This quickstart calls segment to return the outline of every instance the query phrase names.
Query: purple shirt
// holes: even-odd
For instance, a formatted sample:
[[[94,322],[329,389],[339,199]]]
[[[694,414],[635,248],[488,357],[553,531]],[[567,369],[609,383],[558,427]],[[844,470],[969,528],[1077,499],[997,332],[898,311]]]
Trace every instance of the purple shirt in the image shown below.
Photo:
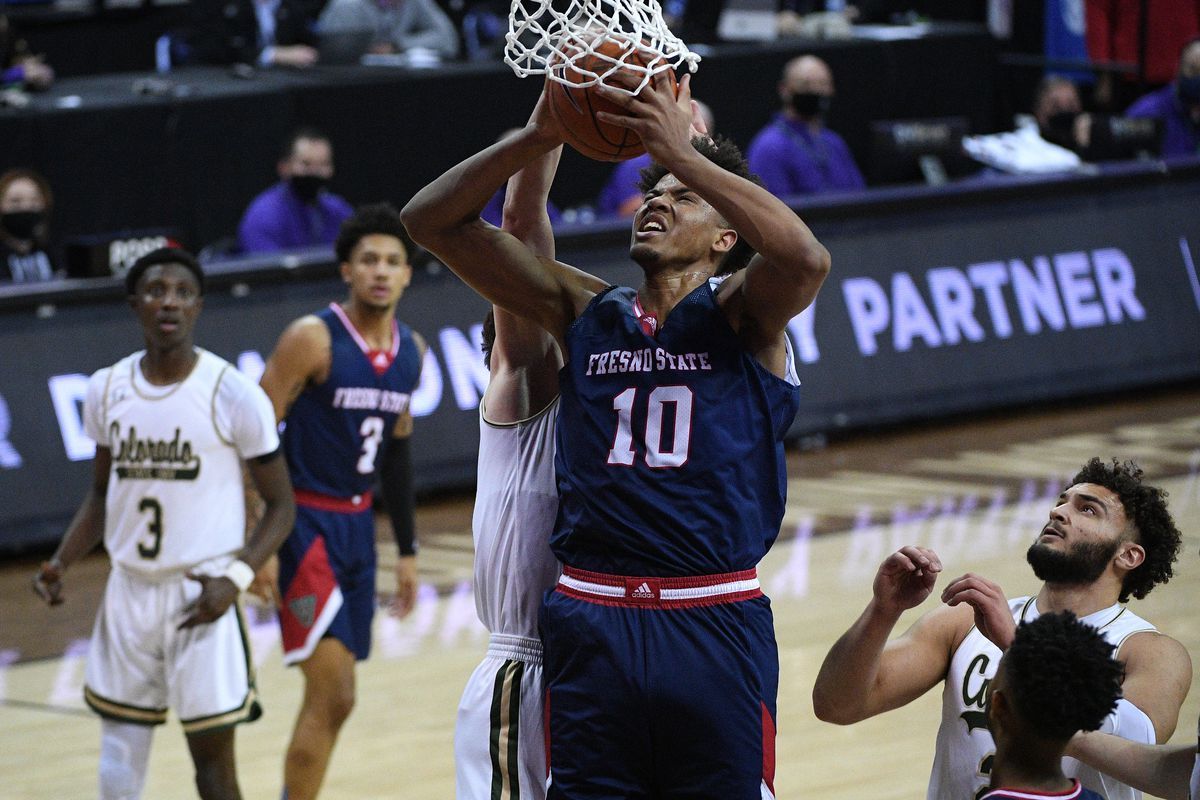
[[[1153,118],[1161,120],[1163,125],[1162,156],[1200,155],[1200,126],[1193,122],[1186,109],[1177,97],[1175,84],[1173,83],[1138,99],[1126,112],[1126,117]]]
[[[759,175],[767,189],[778,197],[834,191],[857,190],[865,188],[865,182],[847,146],[840,136],[825,127],[814,133],[807,123],[789,119],[782,114],[776,114],[772,121],[755,136],[748,150],[748,160],[751,171]]]
[[[502,223],[502,218],[507,184],[494,194],[480,214],[481,218],[493,225],[500,227]],[[561,220],[562,215],[558,208],[551,202],[547,201],[547,213],[552,224],[558,224]]]
[[[244,215],[239,226],[239,240],[243,252],[250,253],[274,252],[334,243],[342,223],[353,214],[353,209],[345,199],[328,192],[321,192],[315,205],[307,205],[290,189],[286,182],[280,182],[266,190],[253,200]]]
[[[597,201],[597,209],[600,215],[615,216],[619,214],[620,208],[631,196],[641,197],[642,193],[639,187],[641,170],[650,166],[653,161],[648,154],[643,154],[632,159],[620,163],[615,166],[608,181],[602,190]]]

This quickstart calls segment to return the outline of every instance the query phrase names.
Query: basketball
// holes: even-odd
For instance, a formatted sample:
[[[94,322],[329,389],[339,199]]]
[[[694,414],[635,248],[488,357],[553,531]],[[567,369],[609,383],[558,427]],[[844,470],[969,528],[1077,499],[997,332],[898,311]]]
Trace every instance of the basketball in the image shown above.
[[[627,160],[646,152],[640,138],[631,130],[599,121],[594,114],[598,111],[619,114],[624,112],[621,107],[600,96],[597,83],[590,86],[567,85],[553,79],[549,83],[548,100],[551,111],[562,126],[566,142],[583,155],[596,160],[612,162]],[[651,63],[652,57],[628,42],[606,39],[591,53],[579,58],[571,64],[562,64],[551,68],[572,84],[583,83],[594,77],[587,72],[603,75],[618,63],[645,66]],[[620,66],[608,82],[622,74],[634,81],[642,79],[640,71]],[[677,92],[677,84],[673,70],[667,70],[672,88]]]

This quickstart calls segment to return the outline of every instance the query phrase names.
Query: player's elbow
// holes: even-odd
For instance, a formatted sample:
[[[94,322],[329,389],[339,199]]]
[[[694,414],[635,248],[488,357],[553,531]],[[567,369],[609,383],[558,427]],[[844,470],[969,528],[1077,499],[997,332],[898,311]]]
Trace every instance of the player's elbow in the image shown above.
[[[813,688],[812,699],[815,716],[821,721],[839,725],[849,725],[860,721],[867,716],[855,708],[843,698],[829,691],[819,683]]]
[[[819,282],[823,282],[830,272],[831,268],[831,256],[828,250],[820,242],[813,239],[804,247],[799,250],[796,266],[797,271],[804,275],[807,279]]]
[[[445,219],[445,215],[439,212],[438,204],[431,199],[424,198],[422,192],[408,202],[401,211],[401,221],[408,233],[416,243],[430,250],[435,250],[439,240],[448,234],[454,226]]]

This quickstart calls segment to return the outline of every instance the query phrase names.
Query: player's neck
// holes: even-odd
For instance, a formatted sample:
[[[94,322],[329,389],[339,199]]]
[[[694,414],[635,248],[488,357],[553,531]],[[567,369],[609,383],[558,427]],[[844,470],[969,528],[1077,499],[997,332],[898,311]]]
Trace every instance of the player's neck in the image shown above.
[[[139,366],[143,376],[152,385],[165,386],[180,382],[188,376],[198,360],[199,354],[190,342],[186,346],[174,347],[162,350],[148,346]]]
[[[638,292],[638,300],[647,312],[663,320],[680,301],[714,275],[711,271],[697,270],[693,267],[686,270],[657,272],[653,274],[647,274]]]
[[[991,787],[1018,790],[1031,790],[1044,793],[1055,793],[1067,791],[1074,785],[1061,770],[1062,751],[1044,747],[1044,742],[1028,748],[997,743],[997,750],[991,774]]]
[[[1113,583],[1113,578],[1107,573],[1093,583],[1084,585],[1049,583],[1044,583],[1038,594],[1036,604],[1038,612],[1042,614],[1069,611],[1081,618],[1105,609],[1117,602],[1120,592],[1120,585]]]
[[[392,326],[395,310],[394,306],[380,308],[357,302],[352,298],[340,304],[357,331],[373,349],[385,350],[391,346]]]

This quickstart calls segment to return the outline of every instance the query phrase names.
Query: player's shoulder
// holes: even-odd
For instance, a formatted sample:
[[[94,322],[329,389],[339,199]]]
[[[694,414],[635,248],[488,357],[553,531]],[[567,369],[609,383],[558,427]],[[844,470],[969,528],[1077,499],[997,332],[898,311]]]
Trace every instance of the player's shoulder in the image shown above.
[[[285,328],[281,335],[276,349],[291,347],[306,349],[311,348],[327,349],[331,345],[332,337],[329,323],[318,313],[310,313],[292,320]]]
[[[1120,645],[1120,658],[1130,670],[1139,664],[1154,665],[1159,668],[1175,671],[1185,670],[1190,674],[1192,667],[1191,658],[1186,648],[1176,639],[1155,629],[1148,629],[1131,633]]]
[[[962,603],[953,606],[939,602],[937,606],[920,617],[910,630],[908,635],[934,643],[949,656],[958,650],[974,626],[974,611],[968,604]]]

